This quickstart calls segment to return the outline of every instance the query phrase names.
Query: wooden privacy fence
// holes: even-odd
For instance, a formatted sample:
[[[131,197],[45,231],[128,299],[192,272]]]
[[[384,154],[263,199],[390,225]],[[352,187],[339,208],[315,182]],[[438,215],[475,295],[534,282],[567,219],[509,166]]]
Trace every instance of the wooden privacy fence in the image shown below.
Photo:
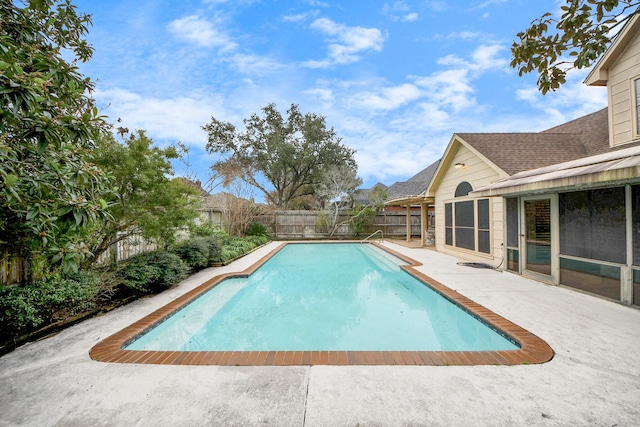
[[[123,261],[135,255],[157,249],[157,245],[144,239],[139,235],[132,235],[127,238],[120,241],[114,244],[106,251],[101,254],[95,262],[99,265],[105,265],[118,262]],[[0,261],[0,284],[9,284],[22,283],[27,280],[28,270],[27,262],[24,258],[11,254],[5,250],[0,253],[2,257]]]
[[[145,239],[140,235],[134,234],[110,246],[110,248],[99,256],[96,262],[99,265],[104,265],[116,263],[123,261],[133,256],[157,249],[158,247],[155,243]]]
[[[329,227],[323,224],[322,212],[316,211],[286,210],[263,214],[256,217],[256,221],[266,226],[271,236],[282,239],[314,239],[331,237]],[[355,236],[353,231],[349,224],[340,226],[333,236],[337,238],[345,238],[364,237],[377,230],[383,230],[384,236],[395,237],[405,237],[407,233],[406,226],[406,212],[393,211],[378,213],[360,236]],[[411,236],[421,236],[421,217],[419,211],[411,211]],[[347,213],[340,215],[337,223],[348,220]]]
[[[0,284],[4,284],[19,283],[23,281],[25,277],[25,261],[21,257],[9,254],[10,253],[6,250],[1,251],[2,257],[0,261]]]

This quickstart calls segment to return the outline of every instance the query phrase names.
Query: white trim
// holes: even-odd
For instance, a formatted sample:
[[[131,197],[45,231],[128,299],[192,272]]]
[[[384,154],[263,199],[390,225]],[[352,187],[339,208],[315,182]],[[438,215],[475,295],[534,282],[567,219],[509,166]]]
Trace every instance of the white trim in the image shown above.
[[[626,247],[626,265],[621,271],[621,291],[620,300],[626,304],[632,304],[633,300],[633,272],[632,268],[633,262],[633,227],[632,192],[631,185],[625,185],[625,208]]]
[[[632,117],[631,116],[632,128],[632,141],[628,142],[632,142],[640,138],[640,118],[638,109],[638,105],[640,102],[640,98],[638,95],[638,91],[640,91],[640,74],[630,78],[630,95],[629,99],[631,104],[630,109]],[[611,143],[613,143],[613,139],[610,139]],[[638,88],[635,86],[638,85]]]

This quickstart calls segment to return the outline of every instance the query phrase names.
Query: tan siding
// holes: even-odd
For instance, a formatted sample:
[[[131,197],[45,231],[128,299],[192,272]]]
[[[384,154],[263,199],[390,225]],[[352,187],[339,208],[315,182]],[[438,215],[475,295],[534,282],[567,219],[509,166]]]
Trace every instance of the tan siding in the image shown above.
[[[609,78],[608,85],[610,93],[610,105],[611,133],[612,145],[618,145],[630,142],[635,139],[638,132],[635,128],[634,117],[634,107],[635,97],[632,92],[632,79],[637,78],[640,74],[640,38],[636,37],[623,54],[609,70]]]

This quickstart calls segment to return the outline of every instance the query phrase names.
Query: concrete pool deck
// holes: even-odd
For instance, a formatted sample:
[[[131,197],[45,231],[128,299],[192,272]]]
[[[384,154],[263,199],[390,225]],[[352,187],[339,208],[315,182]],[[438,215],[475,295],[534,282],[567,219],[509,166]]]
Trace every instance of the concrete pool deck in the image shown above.
[[[0,426],[27,425],[39,426],[142,425],[235,425],[318,426],[457,425],[624,426],[637,425],[640,415],[640,311],[564,288],[550,286],[509,273],[459,266],[455,258],[426,249],[411,249],[387,241],[383,244],[424,264],[416,269],[544,339],[556,353],[552,360],[540,365],[489,366],[179,366],[102,363],[90,359],[89,350],[98,342],[190,291],[215,275],[243,271],[275,247],[270,244],[228,266],[204,270],[158,296],[143,299],[71,327],[42,341],[27,344],[0,358]]]

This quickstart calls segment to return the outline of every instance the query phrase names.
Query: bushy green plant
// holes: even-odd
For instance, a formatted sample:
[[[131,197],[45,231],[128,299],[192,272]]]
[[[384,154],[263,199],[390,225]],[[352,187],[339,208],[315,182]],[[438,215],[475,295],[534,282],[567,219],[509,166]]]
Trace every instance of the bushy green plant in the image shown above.
[[[175,254],[163,250],[159,250],[146,253],[132,257],[120,266],[116,275],[122,280],[123,285],[133,290],[145,292],[154,291],[158,291],[169,287],[186,277],[189,271],[189,267]]]
[[[208,266],[209,256],[209,246],[203,238],[194,238],[180,243],[174,246],[171,251],[179,256],[192,270],[196,271]]]
[[[372,223],[375,216],[376,212],[375,208],[371,206],[367,206],[363,207],[359,206],[354,208],[349,212],[350,218],[350,228],[352,233],[354,237],[358,237],[366,233],[368,229]]]
[[[0,328],[2,335],[13,336],[25,331],[36,327],[41,324],[44,320],[38,311],[37,302],[38,291],[31,286],[25,287],[0,287]]]
[[[244,233],[248,236],[268,236],[268,233],[267,228],[264,224],[256,222],[254,222],[248,226],[246,232]]]
[[[211,236],[203,238],[203,241],[207,247],[208,251],[207,265],[212,267],[214,263],[219,262],[222,250],[219,239],[215,236]]]
[[[206,237],[215,236],[219,234],[225,232],[218,226],[214,225],[210,222],[206,221],[201,224],[192,226],[190,230],[191,236],[196,237]]]
[[[252,243],[256,246],[260,246],[266,244],[269,240],[268,236],[247,236],[246,239],[247,241]]]
[[[0,329],[5,336],[14,336],[28,332],[41,325],[65,319],[90,310],[95,307],[95,298],[100,288],[100,280],[98,276],[90,272],[80,272],[70,275],[55,274],[32,284],[24,286],[0,287]]]

